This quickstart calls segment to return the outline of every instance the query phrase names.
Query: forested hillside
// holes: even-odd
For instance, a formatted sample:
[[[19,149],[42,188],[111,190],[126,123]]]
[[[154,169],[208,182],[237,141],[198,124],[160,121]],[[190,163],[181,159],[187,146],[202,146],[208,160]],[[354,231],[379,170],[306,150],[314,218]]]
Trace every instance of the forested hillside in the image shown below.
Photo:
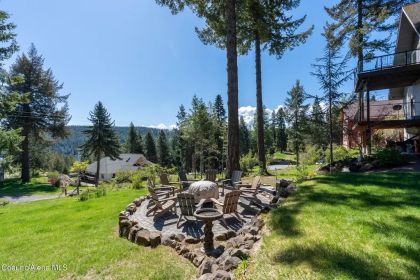
[[[68,126],[67,128],[69,133],[68,137],[64,139],[59,139],[55,145],[54,144],[54,149],[58,152],[64,155],[69,156],[78,156],[78,147],[84,143],[85,139],[83,132],[88,126]],[[119,137],[121,144],[125,143],[125,140],[127,136],[128,130],[128,126],[126,127],[115,127],[116,132]],[[158,136],[160,129],[144,127],[136,127],[139,133],[143,136],[150,130],[152,134],[155,138]],[[166,131],[168,138],[172,138],[172,131]]]

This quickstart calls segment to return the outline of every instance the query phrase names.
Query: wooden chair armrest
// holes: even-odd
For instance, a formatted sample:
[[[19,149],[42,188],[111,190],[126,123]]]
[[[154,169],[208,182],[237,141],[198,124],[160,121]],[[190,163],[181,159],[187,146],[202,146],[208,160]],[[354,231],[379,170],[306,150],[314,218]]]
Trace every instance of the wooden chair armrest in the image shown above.
[[[223,206],[223,203],[219,202],[218,200],[214,198],[210,198],[211,201],[221,206]]]
[[[159,199],[159,202],[163,202],[173,200],[175,200],[176,202],[177,198],[178,197],[174,196],[172,197],[165,198],[163,199]]]

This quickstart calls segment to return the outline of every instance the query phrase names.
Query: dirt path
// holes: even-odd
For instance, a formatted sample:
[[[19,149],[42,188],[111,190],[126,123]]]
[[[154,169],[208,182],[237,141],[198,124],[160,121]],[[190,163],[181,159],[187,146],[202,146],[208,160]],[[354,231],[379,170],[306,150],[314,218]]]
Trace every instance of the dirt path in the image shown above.
[[[11,196],[6,196],[0,197],[0,199],[4,199],[12,203],[19,203],[36,201],[43,200],[54,199],[59,197],[59,194],[53,194],[51,195],[39,195],[21,196],[15,196],[17,197]]]

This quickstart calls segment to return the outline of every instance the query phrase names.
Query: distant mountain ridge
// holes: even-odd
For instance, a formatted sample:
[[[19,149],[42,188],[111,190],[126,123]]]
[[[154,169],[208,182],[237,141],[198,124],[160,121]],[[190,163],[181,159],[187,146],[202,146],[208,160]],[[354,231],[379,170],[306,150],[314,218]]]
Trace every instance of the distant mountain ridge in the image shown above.
[[[86,136],[82,133],[90,126],[82,126],[72,125],[67,127],[69,134],[67,138],[63,139],[58,139],[53,148],[56,151],[64,155],[77,157],[79,154],[79,147],[85,142]],[[135,127],[140,134],[144,138],[148,131],[151,131],[152,135],[156,138],[161,130],[164,130],[167,134],[168,139],[172,138],[172,130],[153,128],[145,127],[139,126],[141,127]],[[125,143],[128,132],[129,127],[123,126],[116,126],[115,130],[119,138],[121,144]]]

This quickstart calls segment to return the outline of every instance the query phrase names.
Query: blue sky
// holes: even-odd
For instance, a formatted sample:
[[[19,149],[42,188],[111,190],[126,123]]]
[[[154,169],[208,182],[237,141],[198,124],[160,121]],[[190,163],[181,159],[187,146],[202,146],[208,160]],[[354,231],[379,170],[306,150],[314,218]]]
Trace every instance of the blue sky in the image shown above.
[[[17,24],[17,39],[22,51],[27,51],[33,41],[39,52],[44,55],[46,65],[52,69],[57,79],[64,83],[63,93],[71,93],[69,104],[72,117],[70,124],[88,124],[87,115],[97,101],[101,100],[110,112],[117,125],[127,126],[131,120],[135,125],[156,126],[162,124],[168,126],[176,123],[176,114],[180,104],[185,104],[188,108],[194,93],[207,101],[212,101],[217,94],[221,94],[226,104],[226,58],[225,51],[201,44],[194,31],[194,26],[202,26],[202,21],[188,11],[173,16],[166,7],[160,7],[151,0],[1,0],[1,8],[11,14],[11,20]],[[324,4],[329,6],[336,1],[324,1],[302,0],[301,6],[293,13],[297,16],[308,15],[304,28],[315,25],[314,33],[309,39],[306,44],[286,53],[282,59],[278,60],[265,54],[263,58],[263,94],[264,104],[269,108],[276,108],[283,103],[287,92],[292,86],[296,79],[300,79],[307,92],[313,94],[319,93],[319,86],[315,78],[310,75],[315,58],[321,56],[324,43],[320,34],[327,17],[323,9]],[[255,104],[255,81],[254,56],[252,52],[247,56],[239,57],[239,102],[242,114],[251,114]],[[351,81],[344,90],[351,91]]]

